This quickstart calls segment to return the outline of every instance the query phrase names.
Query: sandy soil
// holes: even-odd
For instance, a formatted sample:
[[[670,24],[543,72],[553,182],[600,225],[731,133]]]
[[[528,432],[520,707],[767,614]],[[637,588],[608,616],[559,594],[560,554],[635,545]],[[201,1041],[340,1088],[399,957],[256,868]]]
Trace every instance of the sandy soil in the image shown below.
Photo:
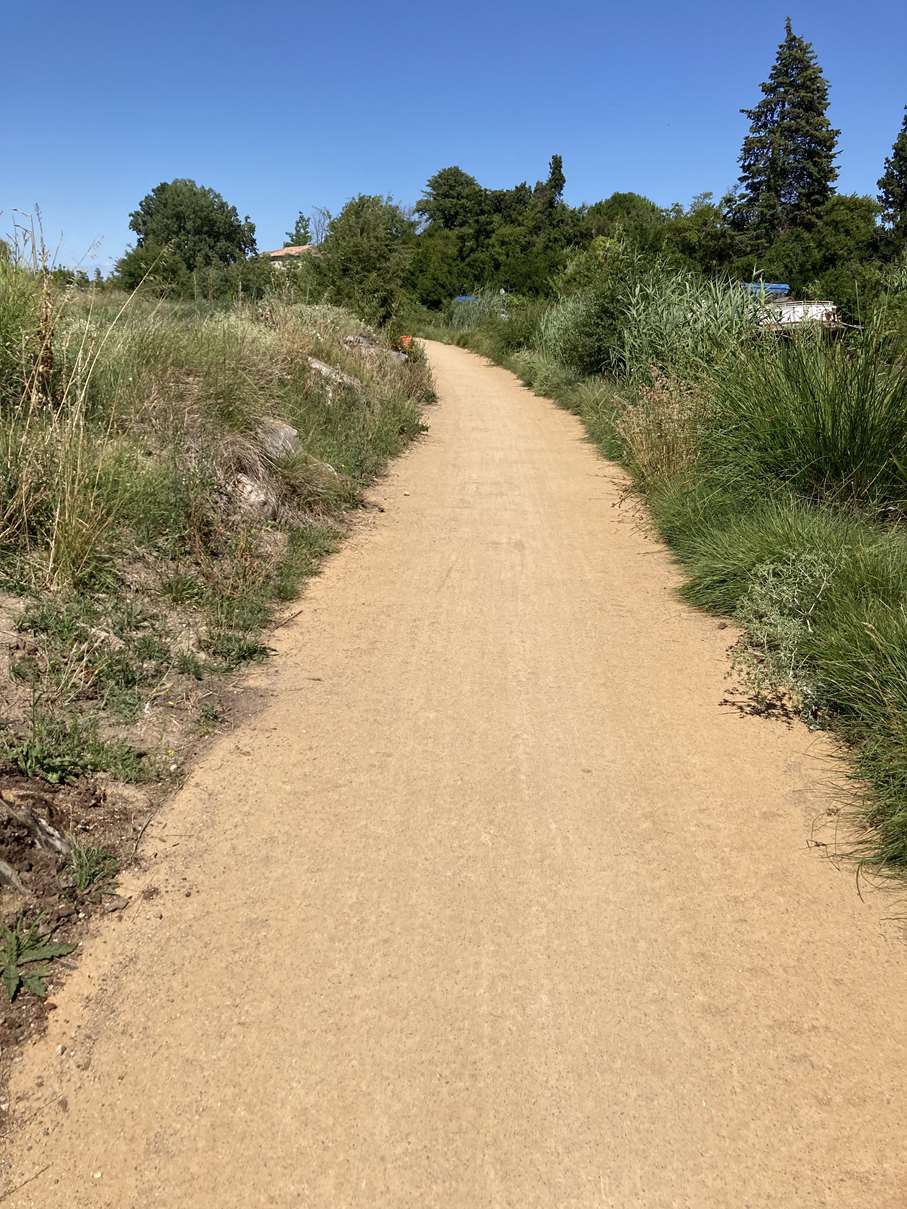
[[[677,602],[670,559],[619,507],[618,473],[584,443],[579,422],[464,351],[430,345],[440,393],[428,436],[397,463],[376,495],[387,511],[369,513],[277,636],[278,658],[256,676],[266,707],[211,749],[147,835],[148,867],[124,887],[133,903],[98,929],[52,1013],[49,1031],[16,1068],[8,1182],[10,1207],[411,1209],[797,1209],[907,1206],[907,950],[891,917],[904,911],[890,893],[858,898],[852,869],[838,869],[808,840],[827,808],[828,748],[809,732],[723,708],[728,632]]]

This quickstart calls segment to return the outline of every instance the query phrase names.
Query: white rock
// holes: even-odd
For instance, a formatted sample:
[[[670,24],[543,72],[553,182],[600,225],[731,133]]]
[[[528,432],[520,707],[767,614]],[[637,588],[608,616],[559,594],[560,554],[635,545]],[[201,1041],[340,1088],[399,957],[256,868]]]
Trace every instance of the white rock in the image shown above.
[[[266,456],[274,461],[279,461],[290,456],[298,450],[300,443],[298,431],[291,425],[283,421],[272,418],[265,418],[258,429],[258,440],[262,451]]]
[[[264,520],[270,520],[276,518],[278,507],[276,495],[272,489],[265,484],[241,473],[235,479],[233,485],[233,495],[238,509],[248,515],[256,516]]]
[[[362,386],[361,382],[354,377],[313,357],[307,357],[309,367],[320,376],[329,382],[359,390]]]

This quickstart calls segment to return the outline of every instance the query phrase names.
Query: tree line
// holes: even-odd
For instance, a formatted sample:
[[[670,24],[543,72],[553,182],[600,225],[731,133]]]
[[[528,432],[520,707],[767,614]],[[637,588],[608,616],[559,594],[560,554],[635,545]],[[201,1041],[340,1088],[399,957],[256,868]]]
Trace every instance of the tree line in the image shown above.
[[[907,253],[907,110],[878,182],[877,196],[837,193],[838,134],[828,119],[828,85],[812,45],[794,32],[789,18],[759,102],[742,110],[750,124],[740,152],[738,184],[720,199],[703,192],[689,204],[663,208],[636,192],[618,192],[591,205],[570,206],[564,199],[565,173],[561,155],[552,155],[545,179],[504,189],[486,188],[459,166],[444,167],[430,178],[416,207],[407,209],[388,198],[360,194],[335,216],[319,211],[318,251],[285,278],[305,294],[349,305],[373,321],[383,322],[409,302],[436,309],[458,295],[488,286],[531,297],[545,295],[572,255],[596,239],[621,237],[641,251],[706,274],[788,282],[798,294],[833,298],[851,318],[880,289],[887,263]],[[118,262],[112,280],[126,287],[158,286],[176,294],[216,296],[261,292],[274,282],[274,267],[258,257],[254,225],[215,191],[188,179],[158,184],[129,217],[136,242]],[[284,244],[309,244],[313,237],[310,220],[300,212]]]

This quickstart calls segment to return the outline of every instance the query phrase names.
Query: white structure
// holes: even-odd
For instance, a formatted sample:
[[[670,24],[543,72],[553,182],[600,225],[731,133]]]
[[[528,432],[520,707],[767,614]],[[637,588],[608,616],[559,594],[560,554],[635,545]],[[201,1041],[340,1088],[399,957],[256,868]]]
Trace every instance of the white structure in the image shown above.
[[[797,301],[789,299],[785,299],[765,303],[759,321],[762,326],[784,328],[810,323],[826,327],[838,327],[841,323],[836,305],[829,301]]]

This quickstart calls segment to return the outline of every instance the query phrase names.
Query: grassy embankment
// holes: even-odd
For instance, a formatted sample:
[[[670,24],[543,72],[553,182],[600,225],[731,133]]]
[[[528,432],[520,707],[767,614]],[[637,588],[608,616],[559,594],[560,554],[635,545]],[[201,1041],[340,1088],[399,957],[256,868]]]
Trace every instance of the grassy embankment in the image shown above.
[[[349,313],[334,308],[285,305],[276,298],[254,307],[219,309],[143,298],[56,290],[38,274],[0,262],[0,698],[0,888],[3,926],[41,911],[55,924],[51,901],[108,876],[114,866],[97,838],[98,801],[118,782],[148,782],[177,773],[194,736],[216,724],[224,674],[267,653],[262,638],[277,602],[289,599],[343,532],[345,514],[380,468],[421,430],[420,404],[430,397],[430,377],[419,349],[404,357]],[[142,815],[128,806],[107,813],[112,850]],[[83,811],[72,787],[91,783],[102,786]],[[56,850],[41,826],[50,821],[61,838]]]
[[[879,870],[907,872],[907,350],[904,321],[907,272],[891,272],[889,297],[862,329],[830,342],[814,330],[783,338],[757,329],[750,300],[738,288],[647,264],[619,245],[602,243],[569,266],[553,303],[511,301],[504,316],[499,298],[490,293],[423,325],[424,334],[455,341],[514,369],[536,392],[554,397],[579,415],[604,453],[622,463],[685,572],[684,596],[693,604],[737,621],[744,633],[732,652],[733,674],[761,708],[795,710],[812,726],[832,729],[850,749],[851,800],[863,831],[854,851]]]

